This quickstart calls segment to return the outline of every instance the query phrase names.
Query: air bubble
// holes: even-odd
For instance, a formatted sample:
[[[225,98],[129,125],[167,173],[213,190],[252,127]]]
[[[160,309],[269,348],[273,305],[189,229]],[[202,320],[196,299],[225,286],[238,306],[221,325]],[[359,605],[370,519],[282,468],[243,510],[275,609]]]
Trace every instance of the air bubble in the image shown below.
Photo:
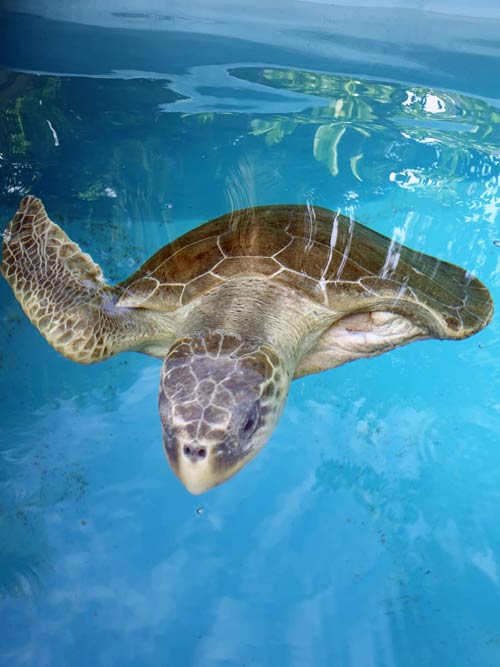
[[[493,241],[493,245],[497,247],[500,247],[500,239],[496,239]]]
[[[196,511],[197,515],[201,516],[204,512],[204,508],[201,506],[196,509]]]

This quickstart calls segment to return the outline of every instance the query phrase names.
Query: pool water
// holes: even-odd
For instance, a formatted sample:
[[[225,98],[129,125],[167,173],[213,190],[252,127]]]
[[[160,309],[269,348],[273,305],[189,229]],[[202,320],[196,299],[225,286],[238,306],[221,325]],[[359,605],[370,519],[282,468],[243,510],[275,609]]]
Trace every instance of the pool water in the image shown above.
[[[75,365],[52,350],[27,320],[3,278],[0,284],[0,665],[17,666],[93,665],[203,667],[295,666],[384,667],[499,666],[500,662],[500,327],[498,317],[480,334],[461,342],[423,342],[294,382],[283,417],[266,448],[231,481],[199,497],[190,496],[170,471],[163,452],[157,398],[161,361],[128,352],[90,368]],[[471,17],[406,9],[291,3],[290,16],[271,9],[232,11],[216,2],[212,11],[194,2],[165,16],[159,9],[95,10],[95,15],[60,15],[47,3],[33,14],[27,1],[25,11],[0,14],[0,213],[3,227],[27,192],[42,197],[50,216],[99,263],[110,281],[124,279],[159,247],[200,223],[240,207],[279,203],[318,205],[337,210],[415,249],[460,265],[479,276],[500,304],[500,16]]]

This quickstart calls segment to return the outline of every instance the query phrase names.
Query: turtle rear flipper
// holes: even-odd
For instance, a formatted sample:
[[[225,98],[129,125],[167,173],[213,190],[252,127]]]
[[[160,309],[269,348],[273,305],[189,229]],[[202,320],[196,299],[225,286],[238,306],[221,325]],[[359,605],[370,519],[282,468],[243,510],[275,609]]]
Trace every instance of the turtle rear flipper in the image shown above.
[[[140,314],[131,308],[120,308],[115,305],[120,293],[119,288],[107,285],[100,267],[69,238],[60,227],[49,219],[40,200],[32,196],[27,196],[21,202],[17,212],[4,233],[3,240],[1,272],[9,284],[27,316],[53,347],[69,359],[82,363],[91,363],[105,359],[118,352],[129,349],[139,349],[154,338],[157,327],[150,315]]]

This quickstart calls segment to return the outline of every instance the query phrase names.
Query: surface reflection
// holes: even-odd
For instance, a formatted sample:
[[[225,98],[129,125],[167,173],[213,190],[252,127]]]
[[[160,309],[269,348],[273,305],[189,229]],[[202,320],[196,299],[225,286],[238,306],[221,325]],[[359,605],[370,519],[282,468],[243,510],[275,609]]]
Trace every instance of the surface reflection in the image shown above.
[[[263,69],[233,69],[234,76],[274,88],[294,91],[329,99],[328,104],[301,114],[290,114],[285,117],[274,116],[251,121],[253,133],[263,136],[269,144],[278,143],[302,125],[317,125],[313,139],[313,153],[315,158],[326,165],[333,176],[339,175],[339,154],[349,166],[355,178],[372,177],[376,168],[372,158],[377,159],[378,153],[368,143],[383,136],[393,161],[401,161],[413,141],[431,147],[426,157],[428,165],[412,183],[414,185],[427,178],[451,180],[465,178],[471,169],[481,178],[498,172],[500,164],[500,111],[488,102],[461,94],[415,87],[366,81],[349,77],[293,70]],[[351,138],[349,149],[339,144],[347,131],[358,135]],[[364,150],[368,153],[369,164],[365,165]],[[357,145],[356,151],[348,150]]]
[[[199,210],[198,197],[186,194],[203,190],[202,180],[186,170],[190,160],[198,161],[203,173],[211,170],[220,175],[220,196],[227,190],[223,175],[232,172],[233,161],[226,148],[260,175],[261,184],[255,194],[259,201],[266,195],[274,200],[280,189],[274,178],[288,178],[288,168],[280,164],[292,150],[304,152],[309,141],[309,154],[339,180],[341,191],[377,195],[395,186],[419,192],[444,190],[445,203],[459,202],[466,196],[460,187],[471,178],[471,206],[486,193],[491,198],[492,182],[497,192],[500,163],[500,111],[485,100],[451,92],[308,71],[250,67],[235,67],[224,70],[227,78],[226,95],[234,95],[235,108],[214,113],[201,85],[189,89],[199,111],[186,114],[176,107],[183,96],[169,89],[169,80],[136,78],[103,80],[98,78],[45,76],[3,72],[0,94],[0,163],[2,198],[5,205],[34,188],[54,192],[54,202],[75,214],[84,202],[106,217],[113,214],[137,221],[157,220],[172,221],[174,193],[183,195],[183,209]],[[295,101],[283,99],[283,113],[275,113],[265,95],[265,89],[299,95],[303,111],[294,110]],[[260,111],[250,112],[237,104],[239,81],[252,90]],[[266,144],[266,153],[249,138],[253,136]],[[227,133],[227,144],[218,145],[216,138]],[[216,97],[219,89],[215,86],[210,94]],[[187,187],[188,177],[195,190]]]

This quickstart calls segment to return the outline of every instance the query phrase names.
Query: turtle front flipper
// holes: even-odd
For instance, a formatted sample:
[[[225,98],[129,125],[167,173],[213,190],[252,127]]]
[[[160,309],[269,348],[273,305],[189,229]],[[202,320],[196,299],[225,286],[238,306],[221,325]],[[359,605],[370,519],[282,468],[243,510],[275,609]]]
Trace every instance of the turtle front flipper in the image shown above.
[[[129,308],[119,308],[115,304],[121,292],[119,288],[107,285],[100,267],[69,238],[60,227],[49,219],[40,200],[28,195],[21,202],[17,212],[4,232],[1,271],[27,316],[52,346],[66,357],[80,363],[93,363],[107,358],[121,351],[133,349],[139,350],[157,337],[160,327],[153,314],[139,313]]]
[[[320,336],[313,346],[298,363],[294,375],[294,379],[337,367],[351,361],[376,356],[414,341],[427,339],[432,337],[429,332],[420,328],[409,319],[390,312],[375,311],[364,313],[357,313],[346,316],[333,324]]]

